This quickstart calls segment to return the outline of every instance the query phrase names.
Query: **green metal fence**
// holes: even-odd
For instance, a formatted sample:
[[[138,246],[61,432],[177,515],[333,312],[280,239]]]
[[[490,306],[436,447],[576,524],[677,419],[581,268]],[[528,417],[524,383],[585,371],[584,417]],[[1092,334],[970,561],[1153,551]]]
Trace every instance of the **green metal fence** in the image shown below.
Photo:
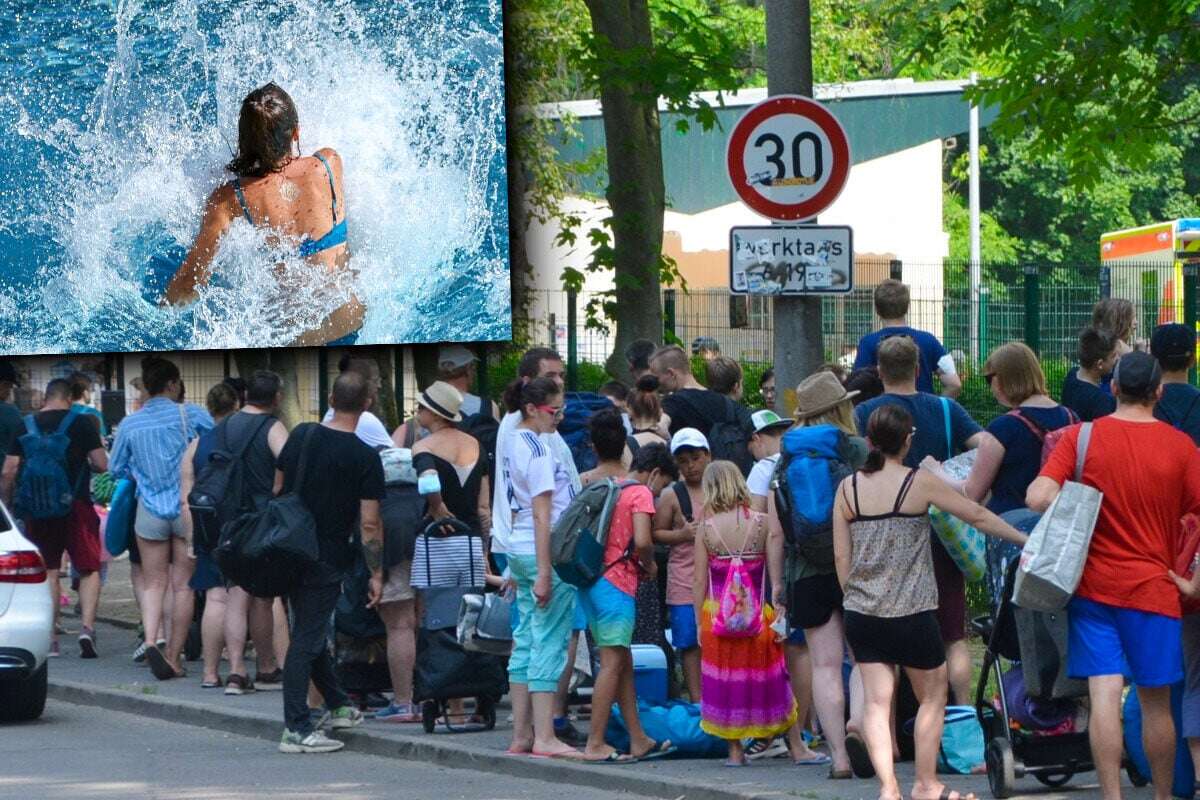
[[[892,264],[892,275],[926,276],[925,282],[911,281],[910,325],[936,333],[956,359],[965,384],[960,400],[982,422],[1000,412],[980,374],[981,363],[971,363],[973,337],[982,362],[993,348],[1007,341],[1024,341],[1039,353],[1052,395],[1058,396],[1066,372],[1075,362],[1078,333],[1091,322],[1093,307],[1103,296],[1124,297],[1135,306],[1136,338],[1148,338],[1153,326],[1165,321],[1196,322],[1196,278],[1189,276],[1181,282],[1179,270],[1172,264],[984,264],[985,281],[976,299],[965,284],[966,263]],[[663,290],[665,334],[676,337],[687,346],[702,338],[714,339],[724,354],[763,368],[773,360],[773,319],[771,298],[731,295],[726,289],[694,289],[689,291]],[[873,309],[873,286],[861,286],[844,296],[823,299],[823,334],[826,360],[848,366],[852,364],[858,339],[879,325]],[[581,313],[565,333],[559,324],[556,338],[560,347],[573,341],[577,360],[602,363],[612,349],[612,336],[586,329]],[[589,297],[547,292],[547,301],[582,307]],[[978,305],[979,329],[971,331],[972,305]],[[757,386],[747,385],[749,398],[757,398]],[[927,281],[930,274],[943,276],[940,283]]]

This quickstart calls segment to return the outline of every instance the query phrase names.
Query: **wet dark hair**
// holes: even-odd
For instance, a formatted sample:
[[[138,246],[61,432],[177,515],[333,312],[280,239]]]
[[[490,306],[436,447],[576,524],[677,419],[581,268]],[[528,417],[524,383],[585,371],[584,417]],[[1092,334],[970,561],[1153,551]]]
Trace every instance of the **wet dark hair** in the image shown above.
[[[239,176],[258,177],[278,170],[291,152],[293,134],[299,123],[297,109],[291,97],[273,82],[251,91],[242,101],[238,124],[238,151],[225,169]]]
[[[503,395],[503,400],[508,411],[520,411],[525,418],[524,406],[528,404],[541,405],[546,404],[549,398],[561,396],[562,391],[554,380],[547,378],[535,378],[525,383],[520,379],[513,381],[506,389]]]
[[[281,377],[277,373],[267,370],[256,370],[246,385],[246,402],[259,407],[269,407],[273,405],[277,394],[280,390],[282,385]]]
[[[913,419],[909,412],[900,406],[888,404],[880,407],[870,414],[867,424],[867,435],[870,445],[870,450],[862,470],[867,475],[881,470],[886,458],[897,456],[902,452],[908,437],[912,432]]]
[[[601,460],[606,461],[618,461],[622,458],[626,444],[627,435],[621,413],[614,408],[610,409],[605,408],[595,412],[589,420],[588,425],[592,446]]]
[[[661,400],[658,393],[659,382],[656,376],[650,372],[641,376],[631,394],[628,402],[631,416],[635,419],[652,420],[659,420],[662,415]]]
[[[677,480],[679,475],[678,467],[666,444],[660,443],[654,443],[641,446],[634,455],[630,468],[630,472],[643,472],[648,473],[655,469],[666,475],[673,480]]]
[[[847,392],[854,391],[860,392],[852,401],[855,406],[882,394],[884,389],[876,367],[864,367],[855,370],[845,379],[844,386]]]
[[[156,355],[151,355],[143,359],[141,363],[143,385],[148,394],[152,397],[162,394],[171,381],[181,381],[180,371],[177,365],[166,359]]]

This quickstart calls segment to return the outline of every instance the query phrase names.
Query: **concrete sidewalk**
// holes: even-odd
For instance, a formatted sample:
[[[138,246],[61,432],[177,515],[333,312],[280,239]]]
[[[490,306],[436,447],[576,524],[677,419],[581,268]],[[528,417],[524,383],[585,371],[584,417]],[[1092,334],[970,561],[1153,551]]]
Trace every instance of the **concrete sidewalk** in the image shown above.
[[[384,756],[647,796],[689,800],[745,800],[749,798],[805,797],[815,800],[876,797],[874,781],[828,781],[825,767],[794,767],[787,758],[757,762],[742,771],[723,768],[721,760],[667,760],[621,766],[600,766],[503,755],[511,733],[503,712],[495,732],[425,735],[419,725],[399,725],[369,721],[344,735],[350,750]],[[160,682],[129,658],[135,643],[131,631],[102,623],[97,632],[101,658],[89,662],[79,658],[72,637],[62,637],[63,656],[52,661],[50,669],[51,695],[60,700],[210,728],[263,739],[263,758],[284,758],[274,750],[282,729],[282,700],[280,692],[263,692],[240,696],[225,696],[221,690],[200,688],[199,664],[190,664],[187,678]],[[1021,788],[1047,798],[1098,796],[1093,773],[1076,777],[1070,791],[1047,791],[1030,778],[1020,782]],[[985,776],[951,776],[947,783],[956,790],[990,797]],[[905,789],[911,784],[911,763],[898,766]],[[337,755],[328,756],[331,769],[337,770]]]

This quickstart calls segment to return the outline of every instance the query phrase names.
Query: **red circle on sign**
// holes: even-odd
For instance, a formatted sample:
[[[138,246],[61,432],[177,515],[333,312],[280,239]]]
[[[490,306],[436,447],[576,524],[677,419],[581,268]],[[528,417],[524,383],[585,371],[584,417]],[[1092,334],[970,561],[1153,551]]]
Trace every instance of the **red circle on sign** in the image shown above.
[[[830,206],[843,189],[848,178],[850,159],[848,139],[840,123],[824,106],[806,97],[798,95],[776,95],[749,108],[738,121],[730,135],[727,147],[727,170],[735,192],[748,207],[771,219],[793,221],[813,218]],[[764,196],[748,183],[744,162],[744,151],[751,133],[765,120],[779,115],[797,115],[810,120],[819,127],[830,143],[832,164],[829,179],[819,192],[804,201],[793,204],[778,203]]]

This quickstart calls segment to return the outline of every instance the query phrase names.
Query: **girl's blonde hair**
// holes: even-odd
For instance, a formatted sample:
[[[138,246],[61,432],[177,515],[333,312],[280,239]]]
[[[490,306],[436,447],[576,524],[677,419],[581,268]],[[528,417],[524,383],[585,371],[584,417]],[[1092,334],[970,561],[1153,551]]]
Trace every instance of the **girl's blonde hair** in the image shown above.
[[[854,417],[852,400],[847,399],[840,402],[832,408],[815,416],[803,418],[798,418],[796,423],[798,427],[804,427],[822,425],[832,425],[838,428],[849,436],[858,436],[858,432]]]
[[[998,347],[991,353],[984,365],[985,375],[993,375],[993,380],[998,381],[1000,389],[1014,406],[1019,406],[1031,397],[1038,395],[1047,395],[1046,381],[1036,354],[1023,342],[1009,342]]]
[[[702,487],[706,509],[713,515],[728,511],[750,506],[750,494],[746,483],[738,467],[730,461],[714,461],[706,467],[702,480]]]

